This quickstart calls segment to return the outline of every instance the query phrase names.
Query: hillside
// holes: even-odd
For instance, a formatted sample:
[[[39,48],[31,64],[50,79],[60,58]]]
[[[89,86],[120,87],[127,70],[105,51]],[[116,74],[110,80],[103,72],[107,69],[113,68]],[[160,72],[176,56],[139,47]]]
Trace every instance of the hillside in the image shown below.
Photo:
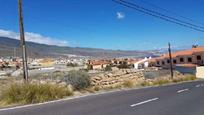
[[[154,55],[153,51],[132,51],[114,50],[110,50],[91,48],[72,47],[65,47],[50,45],[40,44],[32,42],[26,42],[27,46],[27,50],[29,58],[30,57],[53,57],[69,55],[86,56],[98,58],[105,58],[124,57],[131,56],[135,57],[154,56]],[[18,40],[5,37],[0,37],[0,56],[12,56],[16,54],[17,56],[21,56],[20,47],[20,41]],[[16,48],[16,50],[14,51],[14,48]]]

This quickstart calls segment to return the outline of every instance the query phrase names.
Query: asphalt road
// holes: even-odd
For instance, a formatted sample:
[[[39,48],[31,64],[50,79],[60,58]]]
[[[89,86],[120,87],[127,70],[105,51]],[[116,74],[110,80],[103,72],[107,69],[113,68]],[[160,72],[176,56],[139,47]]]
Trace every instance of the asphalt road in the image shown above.
[[[195,81],[197,82],[192,82],[166,86],[137,89],[121,91],[113,92],[104,94],[88,96],[69,100],[61,101],[40,105],[30,106],[26,107],[0,110],[0,115],[204,115],[204,81]]]

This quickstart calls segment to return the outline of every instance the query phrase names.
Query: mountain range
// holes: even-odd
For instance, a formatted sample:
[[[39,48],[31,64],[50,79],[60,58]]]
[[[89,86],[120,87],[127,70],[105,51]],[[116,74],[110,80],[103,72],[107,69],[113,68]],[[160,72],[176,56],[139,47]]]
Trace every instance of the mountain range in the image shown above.
[[[137,57],[155,56],[159,54],[159,51],[155,50],[149,51],[137,51],[115,50],[102,49],[94,48],[73,47],[71,47],[60,46],[41,44],[32,42],[26,42],[27,48],[27,52],[29,57],[36,57],[34,58],[41,57],[50,57],[69,56],[83,56],[95,58],[110,58],[129,57]],[[0,37],[0,56],[21,56],[20,43],[20,41],[19,40],[6,37]]]

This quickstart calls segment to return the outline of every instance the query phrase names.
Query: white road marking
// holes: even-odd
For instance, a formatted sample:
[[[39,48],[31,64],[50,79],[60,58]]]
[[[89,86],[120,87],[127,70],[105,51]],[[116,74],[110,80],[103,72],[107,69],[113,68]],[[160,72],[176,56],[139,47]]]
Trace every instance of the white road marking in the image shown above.
[[[203,87],[204,85],[204,84],[197,84],[199,85],[194,86],[198,88],[199,87]]]
[[[194,86],[196,87],[200,87],[200,83],[199,85]]]
[[[185,89],[177,91],[177,93],[181,93],[182,92],[190,90],[188,89]]]
[[[129,105],[132,107],[133,107],[144,104],[149,102],[158,100],[160,98],[154,98],[152,99],[151,99],[141,102],[135,104]]]

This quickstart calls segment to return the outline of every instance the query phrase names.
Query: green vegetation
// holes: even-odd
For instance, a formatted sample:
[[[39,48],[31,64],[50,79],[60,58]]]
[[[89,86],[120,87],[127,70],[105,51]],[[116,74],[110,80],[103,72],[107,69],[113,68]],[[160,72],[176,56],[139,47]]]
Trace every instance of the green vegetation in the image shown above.
[[[71,84],[74,88],[75,90],[79,90],[84,89],[90,86],[91,84],[90,77],[88,73],[84,71],[77,71],[73,70],[69,72],[69,74],[65,76],[65,82],[66,80],[67,84]]]
[[[67,63],[67,66],[70,67],[77,67],[79,65],[76,63]]]
[[[125,64],[122,64],[118,65],[118,68],[121,69],[126,69],[130,68],[129,65],[124,63]]]
[[[69,90],[65,87],[61,87],[56,85],[46,84],[12,84],[2,92],[1,97],[1,103],[8,104],[24,104],[37,103],[44,102],[52,100],[54,100],[62,98],[66,96],[69,96],[73,94],[73,92]]]
[[[112,71],[111,65],[107,65],[104,70],[107,71]]]
[[[88,64],[87,66],[87,70],[92,70],[94,68],[92,66]]]
[[[117,66],[119,69],[128,69],[133,68],[133,65],[128,64],[127,62],[124,62]]]

